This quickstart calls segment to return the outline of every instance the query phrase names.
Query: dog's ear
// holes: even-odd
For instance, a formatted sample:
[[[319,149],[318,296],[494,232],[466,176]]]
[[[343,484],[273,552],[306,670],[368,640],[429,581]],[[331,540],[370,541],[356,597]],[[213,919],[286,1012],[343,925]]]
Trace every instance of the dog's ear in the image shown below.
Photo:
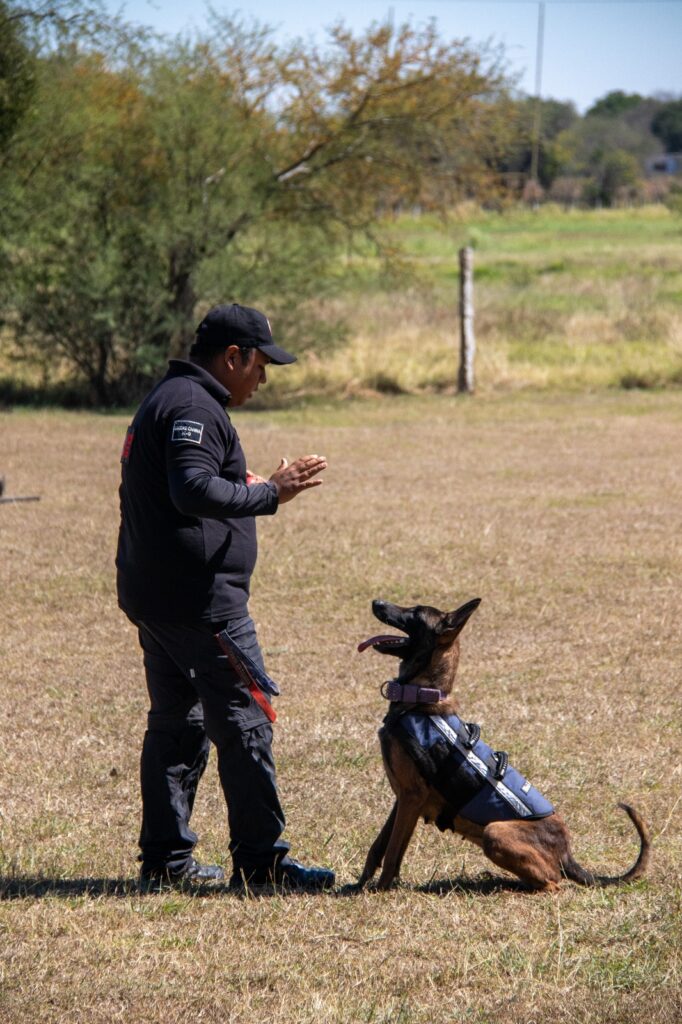
[[[436,631],[440,640],[451,642],[457,637],[470,617],[477,608],[481,602],[481,598],[476,598],[463,605],[454,611],[447,614],[443,617]]]

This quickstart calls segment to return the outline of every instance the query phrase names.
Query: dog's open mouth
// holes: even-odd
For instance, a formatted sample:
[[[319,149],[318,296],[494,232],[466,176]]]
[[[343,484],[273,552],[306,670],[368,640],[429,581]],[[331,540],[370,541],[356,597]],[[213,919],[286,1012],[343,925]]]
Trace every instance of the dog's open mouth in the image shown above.
[[[358,652],[362,652],[370,647],[376,648],[381,653],[395,653],[399,650],[407,646],[410,642],[410,637],[402,637],[394,635],[379,635],[369,638],[358,645]]]

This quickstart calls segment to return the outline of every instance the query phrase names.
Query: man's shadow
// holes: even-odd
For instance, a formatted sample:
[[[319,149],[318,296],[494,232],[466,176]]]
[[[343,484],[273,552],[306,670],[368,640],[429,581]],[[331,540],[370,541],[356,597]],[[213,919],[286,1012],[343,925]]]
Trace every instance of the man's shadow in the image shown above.
[[[0,876],[0,902],[8,901],[49,897],[59,897],[68,899],[76,897],[89,897],[96,898],[104,896],[116,898],[125,898],[140,892],[137,880],[130,878],[101,878],[95,877],[65,878],[51,877],[47,875],[24,876],[20,875],[12,875],[8,877]]]
[[[141,889],[137,878],[125,878],[97,877],[60,878],[43,875],[13,875],[8,877],[0,877],[0,902],[51,897],[70,899],[77,897],[99,898],[103,897],[116,898],[144,897],[152,895]],[[441,896],[452,894],[488,896],[504,892],[524,892],[528,889],[515,879],[484,873],[478,876],[432,879],[421,885],[401,884],[401,890]],[[201,897],[249,897],[249,892],[237,893],[226,884],[193,884],[178,889],[164,888],[159,893],[166,896],[177,894]],[[252,894],[258,896],[315,895],[337,898],[358,896],[363,893],[372,894],[375,890],[371,884],[361,890],[355,882],[346,884],[320,893],[290,891],[275,887]]]

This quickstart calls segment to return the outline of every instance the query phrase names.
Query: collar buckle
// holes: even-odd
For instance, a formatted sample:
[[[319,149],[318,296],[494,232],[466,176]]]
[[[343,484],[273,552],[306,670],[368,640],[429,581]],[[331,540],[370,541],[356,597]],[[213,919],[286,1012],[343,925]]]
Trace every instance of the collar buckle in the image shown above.
[[[380,692],[384,698],[390,702],[414,704],[420,703],[429,704],[437,703],[446,698],[446,694],[437,688],[420,687],[414,684],[401,684],[396,680],[388,680],[382,684]]]

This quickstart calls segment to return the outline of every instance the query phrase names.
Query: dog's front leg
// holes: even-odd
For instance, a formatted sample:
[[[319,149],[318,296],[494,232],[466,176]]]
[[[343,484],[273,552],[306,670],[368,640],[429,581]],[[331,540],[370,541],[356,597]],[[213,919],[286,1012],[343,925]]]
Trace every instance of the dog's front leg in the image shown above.
[[[417,823],[423,801],[421,795],[400,795],[396,802],[393,826],[384,859],[382,872],[378,884],[378,889],[385,890],[390,887],[399,874],[402,860]]]
[[[358,883],[361,888],[372,878],[383,860],[393,828],[395,820],[397,808],[397,801],[396,801],[385,823],[370,849],[368,853],[363,871]]]

